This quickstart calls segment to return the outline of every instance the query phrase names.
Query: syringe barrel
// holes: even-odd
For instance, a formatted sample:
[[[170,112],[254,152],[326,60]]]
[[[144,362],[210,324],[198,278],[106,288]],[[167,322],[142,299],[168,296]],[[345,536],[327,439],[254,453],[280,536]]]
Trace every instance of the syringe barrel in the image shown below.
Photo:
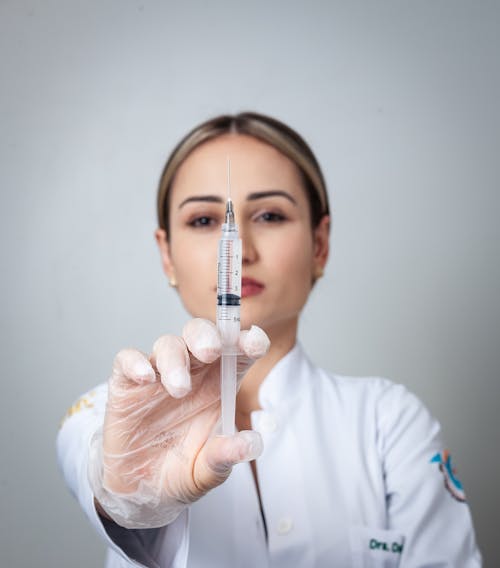
[[[227,353],[232,352],[231,347],[237,345],[240,328],[241,273],[242,267],[242,245],[235,225],[228,226],[224,224],[222,228],[222,236],[219,242],[218,259],[217,311],[217,323],[222,339],[224,351]]]
[[[226,217],[227,222],[222,225],[222,235],[219,242],[218,257],[217,310],[217,324],[222,340],[221,371],[221,418],[222,434],[228,436],[235,435],[235,409],[237,385],[237,360],[240,325],[241,274],[242,270],[242,244],[238,234],[237,227],[233,222],[234,218],[230,201],[228,200],[228,206]]]

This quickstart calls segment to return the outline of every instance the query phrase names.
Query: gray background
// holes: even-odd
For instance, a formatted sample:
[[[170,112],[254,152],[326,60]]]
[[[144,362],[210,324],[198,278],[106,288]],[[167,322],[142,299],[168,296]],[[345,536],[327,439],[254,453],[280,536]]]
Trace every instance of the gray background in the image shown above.
[[[130,344],[146,351],[161,332],[180,330],[186,316],[163,276],[153,240],[155,186],[167,152],[189,127],[216,113],[255,109],[286,120],[310,141],[324,167],[334,210],[331,259],[324,279],[318,285],[303,316],[301,338],[312,357],[324,367],[341,373],[383,375],[410,386],[441,420],[472,507],[479,542],[489,566],[500,565],[498,544],[499,476],[498,435],[500,347],[499,340],[499,259],[500,7],[498,2],[459,1],[275,2],[58,1],[4,0],[0,3],[1,117],[2,376],[1,417],[1,566],[102,566],[104,547],[65,488],[56,465],[54,442],[60,417],[79,394],[107,378],[114,352]]]

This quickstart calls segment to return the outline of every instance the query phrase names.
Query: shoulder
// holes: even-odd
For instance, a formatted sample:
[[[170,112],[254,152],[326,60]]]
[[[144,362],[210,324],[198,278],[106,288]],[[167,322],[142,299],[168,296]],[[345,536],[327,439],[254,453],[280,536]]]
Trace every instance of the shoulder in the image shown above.
[[[56,448],[58,465],[73,495],[78,496],[83,491],[82,487],[87,487],[84,474],[89,442],[93,434],[102,426],[107,398],[107,383],[102,383],[84,393],[69,407],[61,421],[56,440]]]
[[[360,377],[331,373],[316,367],[314,373],[317,379],[313,388],[317,391],[316,395],[324,398],[337,405],[337,410],[346,418],[352,419],[356,417],[367,426],[372,425],[376,430],[380,449],[384,455],[389,449],[405,440],[405,445],[417,440],[436,438],[440,430],[440,426],[421,399],[405,386],[383,377],[372,376]]]
[[[423,403],[405,386],[385,377],[375,376],[353,376],[329,372],[321,368],[312,366],[315,377],[315,387],[320,391],[330,391],[343,401],[352,401],[356,400],[366,405],[379,406],[383,407],[385,412],[397,409],[400,405],[411,406],[418,406]]]
[[[79,396],[71,405],[67,410],[60,422],[60,429],[70,421],[74,421],[80,419],[89,419],[98,417],[102,415],[106,404],[108,389],[108,383],[104,382],[96,386]]]

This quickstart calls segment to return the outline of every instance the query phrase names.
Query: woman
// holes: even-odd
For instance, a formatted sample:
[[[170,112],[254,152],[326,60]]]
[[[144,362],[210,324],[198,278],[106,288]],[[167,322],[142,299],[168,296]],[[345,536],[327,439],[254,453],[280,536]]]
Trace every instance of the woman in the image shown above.
[[[297,343],[298,317],[316,280],[321,277],[328,256],[329,206],[323,177],[313,154],[301,137],[282,123],[261,115],[249,113],[216,118],[195,128],[175,148],[163,171],[158,194],[158,229],[156,235],[164,270],[193,320],[187,323],[181,337],[163,336],[156,341],[150,356],[131,349],[118,353],[108,385],[102,385],[81,400],[64,423],[58,438],[59,461],[69,486],[109,546],[108,567],[123,566],[255,567],[276,566],[479,566],[481,562],[462,489],[440,440],[439,426],[416,397],[403,388],[384,379],[349,378],[329,374],[313,366]],[[218,436],[220,339],[215,327],[216,251],[225,209],[227,156],[232,164],[232,198],[243,244],[243,268],[239,373],[240,382],[236,413],[237,435],[230,437]]]

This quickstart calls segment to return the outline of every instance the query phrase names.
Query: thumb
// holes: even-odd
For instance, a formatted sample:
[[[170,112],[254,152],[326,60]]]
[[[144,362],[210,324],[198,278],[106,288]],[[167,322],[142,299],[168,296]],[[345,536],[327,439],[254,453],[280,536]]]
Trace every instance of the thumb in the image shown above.
[[[252,325],[250,329],[241,331],[239,339],[239,346],[241,353],[238,358],[237,371],[237,376],[239,381],[242,379],[248,369],[256,360],[261,358],[266,355],[270,347],[270,341],[268,336],[262,329],[255,325]]]
[[[216,487],[226,480],[231,472],[233,466],[237,463],[250,461],[255,459],[261,455],[263,448],[262,436],[257,432],[248,430],[239,432],[232,436],[216,436],[208,439],[199,455],[194,468],[194,481],[199,490],[204,493]]]

